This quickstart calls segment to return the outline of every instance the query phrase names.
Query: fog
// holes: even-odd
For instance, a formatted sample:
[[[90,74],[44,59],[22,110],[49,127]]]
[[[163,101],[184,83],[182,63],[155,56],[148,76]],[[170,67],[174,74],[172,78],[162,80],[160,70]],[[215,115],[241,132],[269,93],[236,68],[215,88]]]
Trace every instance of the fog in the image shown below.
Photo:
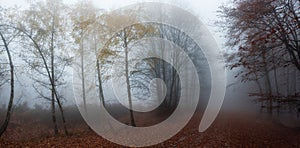
[[[166,3],[174,4],[188,10],[199,16],[200,20],[203,21],[206,26],[210,31],[213,36],[216,40],[221,50],[225,50],[224,41],[224,32],[220,32],[221,28],[218,28],[214,23],[218,19],[216,11],[220,5],[228,1],[226,0],[222,1],[218,0],[212,1],[207,1],[204,3],[197,1],[190,0],[183,3],[186,5],[181,5],[182,2],[174,0],[171,0]],[[240,83],[240,80],[234,78],[234,76],[237,72],[227,70],[227,83],[229,84],[236,83],[227,88],[226,93],[225,100],[222,107],[223,110],[244,110],[251,111],[255,112],[256,109],[251,109],[257,107],[248,95],[249,91],[255,89],[254,84],[248,83]],[[31,107],[35,104],[45,104],[45,100],[38,98],[30,84],[32,83],[22,72],[18,72],[17,76],[19,79],[16,85],[17,85],[16,92],[17,92],[16,96],[19,96],[20,100],[19,102],[28,102]],[[97,8],[109,10],[128,5],[132,4],[138,2],[134,0],[123,1],[121,2],[117,0],[109,1],[102,1],[94,0],[93,3]],[[72,79],[66,77],[67,84],[64,93],[65,99],[66,97],[65,105],[74,105],[75,103],[74,95],[72,85]],[[8,7],[16,5],[22,8],[27,8],[29,4],[24,0],[14,0],[8,1],[2,0],[0,4]],[[9,90],[6,83],[1,89],[1,98],[9,98]],[[108,98],[113,98],[114,96],[112,91],[105,91],[105,96]],[[69,4],[73,4],[76,2],[71,0],[67,0],[63,3]],[[1,104],[6,103],[9,101],[6,99],[2,99]],[[71,72],[73,70],[71,68],[67,71]],[[32,92],[30,93],[23,93],[25,92]],[[106,100],[110,102],[111,99]],[[137,1],[140,2],[145,2],[143,1]],[[18,70],[21,71],[23,70],[21,69]]]
[[[261,109],[264,107],[256,100],[260,97],[256,96],[249,97],[249,94],[260,92],[257,84],[253,81],[242,82],[242,77],[234,77],[245,69],[240,68],[232,70],[228,68],[226,71],[226,80],[227,86],[223,104],[220,112],[239,113],[251,114],[260,118],[269,118],[266,109]],[[87,82],[87,90],[86,94],[81,94],[82,90],[74,87],[75,83],[81,88],[80,80],[85,76],[80,76],[79,72],[81,67],[77,69],[69,65],[65,70],[66,74],[62,76],[64,86],[58,90],[62,98],[63,106],[69,107],[78,105],[80,110],[82,104],[98,104],[98,100],[99,94],[87,92],[96,88],[99,84],[90,84]],[[226,32],[219,31],[223,29],[214,24],[219,18],[216,12],[219,6],[228,1],[226,0],[222,1],[216,0],[204,3],[197,1],[190,0],[183,2],[186,4],[183,8],[197,16],[209,30],[211,35],[216,41],[217,46],[215,50],[220,49],[220,54],[226,51],[225,45],[226,40],[224,37]],[[45,108],[51,109],[50,100],[45,99],[40,96],[33,87],[34,81],[29,77],[34,77],[27,68],[22,67],[26,64],[21,57],[15,57],[16,64],[15,101],[14,105],[17,106],[27,102],[29,107],[34,108],[37,104]],[[121,116],[124,112],[129,111],[123,106],[130,106],[128,91],[125,84],[128,84],[123,73],[119,75],[115,75],[116,79],[107,76],[110,71],[106,73],[101,73],[107,79],[103,81],[103,94],[106,105],[111,106],[110,112],[114,112],[115,116]],[[210,66],[215,66],[219,63],[217,59],[208,66],[208,58],[203,51],[203,44],[196,47],[187,47],[186,50],[190,50],[188,56],[193,57],[192,60],[195,65],[199,76],[200,88],[200,95],[198,109],[204,112],[205,108],[208,104],[208,100],[211,89],[211,69],[207,68]],[[158,74],[153,78],[157,78],[158,80],[165,79],[166,84],[162,86],[165,91],[161,92],[150,90],[150,96],[156,93],[156,97],[150,99],[150,104],[154,100],[159,100],[159,94],[170,95],[169,99],[176,94],[177,98],[182,94],[173,90],[173,80],[176,85],[180,86],[184,86],[193,92],[191,82],[196,77],[190,77],[189,73],[185,75],[189,81],[185,84],[177,83],[177,76],[179,72],[175,75],[174,68],[166,64],[166,73],[173,76],[162,76]],[[125,71],[123,58],[126,53],[123,53],[120,41],[112,46],[111,50],[119,54],[118,58],[112,57],[104,69],[108,67],[116,71],[115,73],[122,73],[118,71]],[[279,113],[274,119],[278,122],[289,127],[297,127],[299,124],[299,120],[295,114],[297,114],[297,106],[289,109],[291,113],[287,113],[285,110]],[[136,3],[136,1],[130,0],[121,2],[116,0],[108,1],[98,1],[94,0],[93,4],[98,8],[106,11],[110,11],[120,7]],[[9,84],[7,83],[0,88],[0,104],[8,105],[9,91]],[[9,7],[16,4],[23,9],[27,9],[29,5],[26,1],[20,1],[13,0],[11,1],[0,1],[0,6]],[[148,107],[149,100],[138,99],[133,97],[133,110],[143,111],[139,108]],[[174,28],[167,26],[160,27],[169,31],[165,33],[164,39],[172,40],[170,42],[176,42],[172,33]],[[73,65],[82,64],[79,57],[74,56],[78,53],[70,53],[73,59]],[[295,86],[290,88],[295,90],[295,96],[299,85],[297,77],[299,73],[295,72]],[[280,84],[281,94],[288,96],[290,90],[285,90],[284,84]],[[183,6],[181,1],[171,0],[166,3],[178,6]],[[152,60],[145,63],[150,65],[157,62],[160,67],[165,66],[164,62]],[[91,78],[87,78],[86,81],[92,81],[95,79],[95,72],[86,71]],[[283,75],[285,75],[285,70],[281,68],[279,81],[286,79]],[[176,22],[186,22],[185,18],[176,15]],[[72,6],[77,2],[69,0],[63,2],[68,5]],[[84,95],[88,98],[92,97],[96,102],[82,100]],[[93,51],[92,55],[84,55],[83,58],[92,59],[95,54]],[[82,46],[86,46],[92,48],[85,44],[91,44],[91,41],[82,42]],[[158,86],[161,81],[150,82],[150,86],[154,86],[153,82]],[[187,33],[194,33],[198,31],[193,28]],[[41,88],[41,92],[50,92],[46,88]],[[195,44],[193,40],[187,39],[190,45]],[[90,66],[93,68],[95,66],[87,62],[86,69]],[[133,65],[128,67],[131,71],[136,70]],[[138,90],[133,90],[131,94],[143,92]],[[149,97],[149,93],[145,93],[143,97]],[[265,84],[264,76],[260,83]],[[13,54],[20,54],[17,49]],[[114,67],[119,60],[119,67]],[[114,89],[113,85],[118,86],[119,89]],[[180,40],[177,46],[181,47]],[[161,106],[158,104],[154,104],[155,107]],[[270,88],[274,92],[276,88]],[[87,39],[92,38],[89,34]],[[182,35],[179,37],[183,38],[186,36]],[[166,87],[172,86],[170,90]],[[79,79],[72,79],[77,76]],[[123,97],[123,100],[116,100]],[[5,59],[5,55],[3,55],[2,59]],[[178,102],[174,102],[176,107]],[[123,21],[118,19],[116,22]],[[188,24],[192,26],[193,22]],[[184,23],[183,26],[189,26]],[[171,37],[168,36],[171,31]],[[163,104],[163,101],[157,101]],[[168,50],[174,48],[169,47]],[[286,85],[294,85],[289,83]],[[146,45],[146,42],[141,45]],[[272,81],[275,78],[271,77]],[[293,81],[289,79],[288,82]],[[274,71],[270,70],[270,73]],[[193,72],[186,70],[188,72]]]

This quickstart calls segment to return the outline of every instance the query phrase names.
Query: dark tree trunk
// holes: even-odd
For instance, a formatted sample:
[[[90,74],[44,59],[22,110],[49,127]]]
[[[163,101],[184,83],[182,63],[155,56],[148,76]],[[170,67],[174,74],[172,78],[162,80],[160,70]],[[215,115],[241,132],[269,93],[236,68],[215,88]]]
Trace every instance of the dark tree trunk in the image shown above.
[[[0,128],[0,138],[6,130],[8,126],[12,112],[12,109],[14,97],[14,67],[11,55],[9,50],[8,45],[2,33],[0,31],[0,35],[2,40],[4,44],[5,49],[8,57],[10,68],[10,73],[11,77],[10,84],[11,89],[10,92],[10,98],[7,111],[6,116],[6,117],[3,124]]]
[[[268,69],[265,54],[267,53],[263,52],[262,54],[264,65],[264,70],[266,78],[266,84],[267,92],[266,92],[269,98],[269,113],[272,114],[273,110],[273,101],[272,90],[270,78]]]
[[[58,128],[57,123],[55,111],[55,91],[54,93],[55,89],[54,68],[54,32],[52,29],[51,38],[51,75],[52,79],[51,86],[51,99],[52,115],[52,120],[54,128],[54,134],[57,135],[58,135],[59,131],[58,133]]]
[[[97,58],[97,64],[96,62],[97,66],[98,79],[99,87],[98,85],[99,89],[99,93],[100,101],[103,105],[105,108],[105,102],[103,92],[102,82],[101,73],[101,69],[99,61],[100,62]]]
[[[129,104],[130,119],[131,125],[135,127],[136,125],[134,118],[132,107],[132,99],[130,86],[129,73],[128,58],[128,47],[127,42],[126,31],[124,28],[124,39],[125,55],[125,73],[127,88],[127,92]]]
[[[34,46],[38,51],[40,55],[44,65],[47,72],[48,77],[51,84],[51,86],[55,86],[55,84],[53,83],[54,78],[52,78],[50,70],[48,65],[46,61],[46,59],[42,51],[42,50],[39,45],[36,41],[29,33],[22,29],[21,28],[13,27],[15,29],[20,31],[26,35],[24,36],[26,36],[33,42]],[[57,91],[55,87],[53,87],[53,89],[55,96],[55,100],[57,101],[59,109],[61,113],[63,123],[64,131],[65,129],[65,134],[68,135],[68,132],[66,127],[66,123],[63,110],[61,103],[58,96]]]

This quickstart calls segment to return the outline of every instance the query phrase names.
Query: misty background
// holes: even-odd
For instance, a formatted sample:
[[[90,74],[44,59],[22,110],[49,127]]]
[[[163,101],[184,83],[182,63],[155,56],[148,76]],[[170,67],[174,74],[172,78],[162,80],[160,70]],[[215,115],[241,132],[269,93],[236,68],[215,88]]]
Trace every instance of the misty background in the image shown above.
[[[227,87],[225,99],[222,107],[222,111],[250,112],[259,116],[261,112],[261,105],[256,101],[256,97],[250,97],[248,93],[258,92],[259,90],[255,83],[256,82],[243,82],[241,77],[234,77],[244,69],[238,68],[233,70],[227,70]],[[178,6],[191,12],[197,16],[207,27],[216,40],[222,53],[226,52],[227,47],[225,46],[227,39],[225,38],[226,32],[222,31],[224,29],[214,23],[220,20],[219,13],[218,14],[219,7],[229,2],[217,0],[211,1],[202,1],[190,0],[182,2],[180,1],[171,1],[163,1],[167,3]],[[34,86],[33,88],[34,81],[28,78],[34,76],[29,70],[24,67],[25,63],[21,58],[14,58],[16,70],[15,105],[21,104],[27,102],[30,107],[34,107],[36,103],[43,106],[43,107],[50,108],[49,100],[45,100],[36,92]],[[65,70],[66,72],[62,78],[65,84],[62,89],[61,94],[64,97],[63,106],[70,106],[75,104],[72,79],[73,75],[71,66],[66,66]],[[104,11],[109,11],[124,6],[136,3],[137,1],[124,1],[121,2],[116,0],[110,1],[101,1],[94,0],[92,2],[95,7]],[[1,0],[0,5],[4,7],[11,7],[16,5],[19,10],[27,9],[33,1],[19,1],[15,0],[9,1]],[[299,120],[296,116],[284,113],[277,117],[279,121],[290,126],[298,126]],[[7,104],[9,96],[9,84],[5,84],[0,89],[1,93],[0,94],[1,104]],[[105,88],[104,95],[108,104],[112,102],[110,101],[115,97],[113,91],[106,91],[110,90],[109,85],[103,82],[103,88]],[[67,0],[64,3],[68,5],[74,5],[77,1]],[[67,53],[73,58],[74,53]],[[296,83],[295,89],[299,88],[299,84]],[[294,75],[299,76],[299,71]],[[286,122],[291,122],[288,120],[293,120],[291,124]],[[1,61],[6,61],[3,57]],[[282,74],[284,75],[284,70],[282,70]],[[145,1],[138,1],[139,2],[147,2]],[[15,51],[17,55],[18,50]],[[296,82],[299,80],[296,78]]]
[[[206,26],[210,31],[214,38],[215,38],[220,49],[224,51],[226,47],[223,45],[225,44],[224,33],[220,32],[220,28],[214,24],[218,19],[217,13],[218,7],[227,2],[227,0],[219,1],[221,0],[207,1],[204,2],[200,1],[195,1],[191,0],[182,2],[174,0],[171,1],[164,1],[164,2],[182,7],[187,10],[200,17],[199,18]],[[227,108],[231,110],[240,109],[251,110],[251,108],[255,106],[249,98],[247,94],[248,86],[250,84],[243,84],[243,88],[241,83],[233,77],[235,72],[227,71],[227,84],[235,83],[235,85],[231,85],[226,91],[226,95],[224,103],[222,109]],[[24,96],[18,102],[20,103],[24,101],[28,102],[30,106],[33,106],[36,102],[37,104],[45,102],[45,100],[38,98],[34,92],[34,89],[31,86],[32,81],[29,80],[25,74],[18,73],[18,80],[21,85],[27,86],[25,87],[19,86],[17,82],[16,89],[16,96]],[[98,8],[107,10],[111,10],[138,2],[148,2],[146,1],[134,1],[136,0],[123,1],[121,2],[117,0],[111,1],[94,0],[93,2],[94,6]],[[21,8],[19,9],[26,9],[29,5],[28,1],[22,0],[15,0],[9,1],[1,0],[0,5],[5,7],[9,7],[16,6]],[[67,100],[65,105],[71,105],[75,104],[72,86],[72,79],[67,79],[68,84],[66,86],[65,97]],[[9,88],[5,87],[0,88],[4,91],[1,91],[1,98],[7,98],[9,95]],[[76,3],[76,1],[70,0],[65,0],[64,3],[72,5]],[[112,93],[104,92],[106,96],[112,96]],[[6,99],[2,99],[1,103],[6,103],[9,101]],[[70,67],[69,69],[70,73],[72,70]],[[32,92],[34,93],[25,93],[23,92]],[[240,91],[236,91],[237,88]],[[239,99],[244,98],[246,99]]]

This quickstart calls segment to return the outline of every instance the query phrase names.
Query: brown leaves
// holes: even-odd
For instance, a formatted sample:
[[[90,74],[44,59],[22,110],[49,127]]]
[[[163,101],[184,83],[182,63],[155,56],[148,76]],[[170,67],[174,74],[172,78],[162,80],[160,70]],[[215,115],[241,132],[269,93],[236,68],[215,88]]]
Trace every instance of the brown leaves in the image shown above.
[[[257,118],[255,114],[230,112],[228,113],[221,113],[211,127],[203,133],[198,133],[198,126],[200,121],[199,111],[185,128],[172,138],[160,144],[155,145],[150,147],[262,147],[260,146],[269,147],[297,147],[300,143],[300,132],[296,130],[285,128],[269,120],[262,118]],[[56,137],[43,137],[36,139],[21,141],[23,140],[0,138],[0,147],[110,147],[121,147],[121,146],[113,143],[99,136],[95,133],[89,130],[87,132],[87,127],[84,126],[79,130],[74,129],[70,132],[74,133],[69,136],[60,135]],[[82,129],[86,129],[83,132]]]

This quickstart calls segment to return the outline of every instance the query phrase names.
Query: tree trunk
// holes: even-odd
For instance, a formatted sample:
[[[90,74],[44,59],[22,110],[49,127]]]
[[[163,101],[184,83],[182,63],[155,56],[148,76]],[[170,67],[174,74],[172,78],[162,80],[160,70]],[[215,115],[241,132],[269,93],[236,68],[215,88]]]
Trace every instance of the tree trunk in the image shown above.
[[[64,113],[60,100],[57,93],[56,87],[55,80],[54,57],[54,43],[55,29],[54,31],[55,23],[55,15],[54,13],[52,20],[52,24],[51,41],[51,74],[49,78],[51,83],[52,101],[53,99],[52,103],[53,101],[54,103],[55,97],[58,104],[59,109],[61,113],[61,116],[63,124],[64,131],[67,136],[68,134]],[[53,120],[55,126],[56,126],[57,129],[57,126],[56,120],[57,119]],[[53,105],[54,115],[55,118],[55,105]],[[55,134],[58,134],[58,132],[55,131]],[[41,51],[40,53],[42,54]],[[45,68],[48,69],[47,67]],[[46,70],[48,71],[50,70]]]
[[[287,99],[289,99],[290,89],[290,78],[289,80],[290,76],[290,69],[288,65],[286,73],[286,95]]]
[[[125,73],[127,88],[127,92],[129,104],[129,108],[130,116],[131,125],[135,127],[136,125],[133,114],[132,105],[131,91],[130,88],[129,73],[128,58],[128,48],[126,36],[126,30],[124,30],[125,37],[124,41],[125,53]]]
[[[299,71],[295,69],[293,73],[294,74],[293,79],[294,77],[294,93],[296,96],[297,92],[297,73]]]
[[[98,79],[99,87],[98,85],[99,89],[99,93],[100,101],[103,105],[105,107],[106,107],[105,104],[104,96],[103,91],[102,82],[100,65],[99,61],[100,62],[97,58],[97,64],[96,62],[97,66]]]
[[[58,103],[58,106],[60,110],[62,118],[63,126],[65,134],[65,135],[69,135],[68,132],[65,118],[64,113],[60,100],[59,101],[58,96],[56,92],[56,89],[54,89],[55,91],[54,90],[56,98],[56,99]]]
[[[166,64],[165,66],[166,62],[163,60],[159,60],[161,61],[161,64],[158,66],[161,66],[162,73],[160,73],[162,79],[166,84],[168,86],[166,79]],[[161,55],[162,59],[166,58],[165,57],[165,44],[164,42],[160,42],[160,47]],[[163,89],[162,92],[165,92],[166,91],[166,95],[163,102],[164,106],[166,106],[167,108],[168,104],[168,100],[169,98],[167,97],[168,93],[167,95],[168,91],[167,91],[168,89],[167,87],[167,90],[164,90],[164,88],[161,89]],[[165,38],[163,34],[164,33],[161,33],[160,36],[162,39],[166,39]],[[163,27],[161,27],[160,30],[162,32],[164,32],[163,29]]]
[[[269,107],[269,113],[272,114],[273,108],[273,101],[272,90],[271,83],[269,75],[269,72],[267,68],[267,64],[265,54],[267,53],[263,52],[262,55],[264,64],[264,68],[266,79],[267,90],[267,94],[269,98],[269,104],[270,102]]]
[[[54,46],[55,28],[55,18],[57,14],[56,9],[56,7],[54,7],[53,11],[52,20],[52,24],[51,41],[51,70],[52,74],[50,76],[49,70],[47,66],[47,64],[44,57],[43,58],[43,53],[40,51],[39,51],[44,61],[45,66],[48,73],[49,78],[51,83],[52,88],[52,96],[54,96],[53,99],[55,98],[56,100],[60,111],[63,124],[64,131],[67,136],[68,134],[68,130],[67,130],[65,118],[63,108],[59,98],[58,93],[56,89],[56,85],[55,83],[56,81],[54,67],[55,67],[54,62]]]
[[[55,74],[54,69],[54,30],[52,30],[51,39],[51,75],[52,79],[51,86],[51,99],[52,115],[52,120],[54,128],[54,134],[57,135],[58,135],[58,128],[56,119],[55,110],[55,85],[54,72]]]
[[[81,75],[82,79],[81,77],[82,83],[82,94],[84,106],[85,114],[87,114],[86,99],[85,86],[85,82],[84,67],[84,51],[83,42],[82,38],[84,37],[81,37],[81,45],[80,49],[81,63]],[[82,34],[81,36],[83,36]]]
[[[274,71],[273,69],[274,73],[274,79],[276,91],[277,106],[277,116],[279,116],[280,108],[280,100],[279,102],[280,96],[278,83],[277,74],[277,69],[275,61],[275,56],[273,48],[272,51],[272,61],[274,65]]]
[[[171,82],[172,80],[171,85],[171,92],[170,97],[171,101],[170,106],[172,109],[175,108],[177,101],[176,95],[177,91],[176,86],[176,71],[174,67],[172,69],[172,75],[171,75],[172,77]]]
[[[51,85],[55,86],[55,84],[53,82],[54,77],[53,79],[51,76],[50,70],[45,58],[44,54],[43,54],[42,50],[39,45],[36,41],[29,33],[22,29],[21,28],[13,27],[15,29],[20,31],[26,35],[24,36],[27,36],[33,43],[35,47],[38,51],[40,55],[44,65],[47,72],[48,77],[51,84]],[[66,123],[64,115],[63,109],[61,105],[60,101],[57,94],[56,88],[54,86],[54,91],[56,100],[58,104],[61,114],[64,128],[66,136],[67,134],[68,136],[68,132],[66,127]]]
[[[275,56],[274,58],[275,55],[273,49],[272,50],[272,59],[274,66],[274,78],[276,90],[276,95],[279,96],[279,89],[278,84],[277,73],[277,69],[275,61]]]
[[[254,69],[255,81],[259,89],[259,95],[261,95],[261,99],[263,96],[263,90],[259,81],[256,67],[254,67]],[[261,101],[261,111],[260,109],[261,113],[263,110],[264,102],[263,98]]]
[[[2,33],[0,31],[0,35],[5,47],[6,52],[8,57],[10,68],[10,73],[11,77],[10,84],[11,89],[10,92],[10,98],[7,111],[5,120],[3,124],[0,129],[0,138],[6,130],[8,126],[12,112],[12,109],[14,97],[14,67],[11,55],[9,50],[8,45]]]

